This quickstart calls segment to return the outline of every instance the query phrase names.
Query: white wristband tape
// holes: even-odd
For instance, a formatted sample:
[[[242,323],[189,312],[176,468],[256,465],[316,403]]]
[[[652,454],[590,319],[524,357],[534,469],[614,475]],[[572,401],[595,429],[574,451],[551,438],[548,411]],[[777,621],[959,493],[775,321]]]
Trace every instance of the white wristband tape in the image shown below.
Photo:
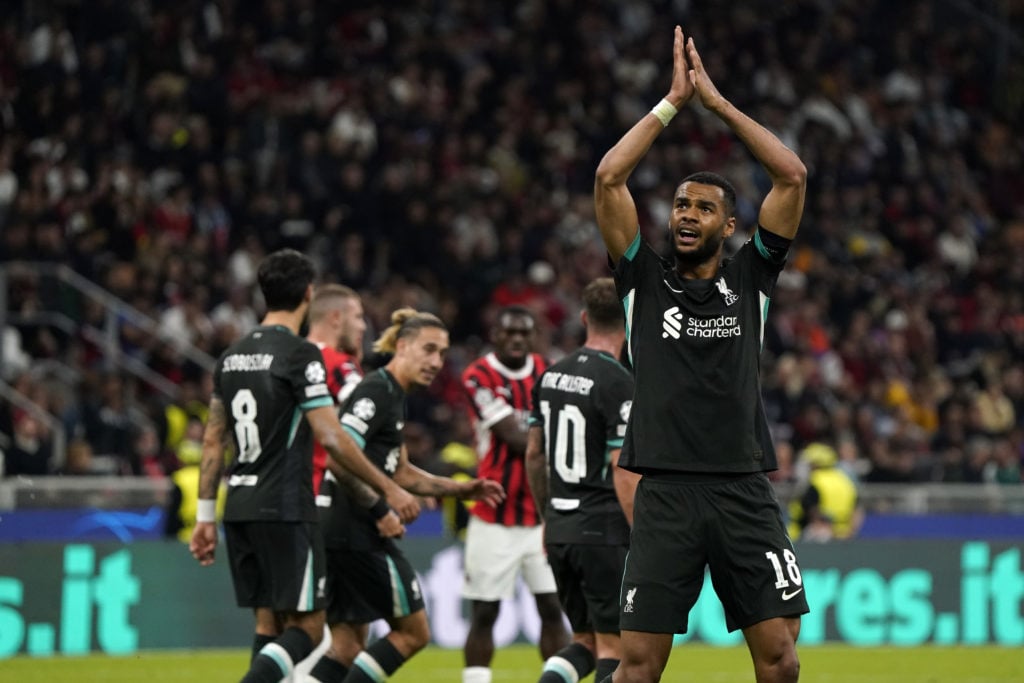
[[[668,124],[678,112],[677,108],[664,98],[651,110],[652,114],[657,117],[665,128]]]
[[[199,499],[197,503],[196,521],[197,523],[208,522],[216,522],[216,499]]]

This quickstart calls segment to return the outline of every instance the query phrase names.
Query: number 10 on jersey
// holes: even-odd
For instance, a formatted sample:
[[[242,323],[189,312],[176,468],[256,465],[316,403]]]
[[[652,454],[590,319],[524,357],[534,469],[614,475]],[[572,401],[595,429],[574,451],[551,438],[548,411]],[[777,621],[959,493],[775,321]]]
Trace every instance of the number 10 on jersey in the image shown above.
[[[544,422],[546,452],[554,459],[555,471],[565,483],[577,483],[583,480],[587,474],[586,441],[586,418],[577,405],[567,404],[558,410],[555,428],[552,430],[551,402],[541,400],[540,407]],[[555,438],[553,450],[551,440],[553,432]]]

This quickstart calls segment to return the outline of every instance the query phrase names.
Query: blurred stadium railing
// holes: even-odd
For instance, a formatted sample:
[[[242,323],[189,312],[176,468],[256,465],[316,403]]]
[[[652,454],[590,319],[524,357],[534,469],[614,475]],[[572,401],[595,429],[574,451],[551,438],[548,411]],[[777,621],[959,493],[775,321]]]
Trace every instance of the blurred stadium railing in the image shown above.
[[[19,327],[45,326],[56,330],[69,337],[78,336],[101,350],[105,367],[128,373],[171,399],[178,398],[178,387],[138,359],[125,353],[120,343],[120,332],[123,325],[131,325],[158,339],[163,336],[158,322],[107,290],[62,264],[26,262],[14,262],[0,265],[0,331],[8,325]],[[9,310],[8,291],[12,278],[24,278],[33,282],[40,292],[41,309],[30,313],[17,313]],[[205,370],[212,371],[216,359],[193,345],[174,340],[177,353]],[[81,311],[91,304],[102,311],[101,321],[82,320]],[[77,374],[77,370],[65,364],[61,369],[72,376]],[[3,366],[4,359],[0,354],[0,377],[8,371]]]
[[[104,476],[88,477],[40,476],[36,477],[14,477],[0,481],[0,511],[52,508],[89,508],[112,509],[139,508],[166,505],[171,484],[167,478]],[[962,484],[940,483],[916,484],[864,483],[859,490],[860,498],[868,514],[931,515],[941,514],[982,515],[1024,515],[1024,488],[994,484]],[[787,501],[803,493],[799,486],[775,484],[780,500]]]

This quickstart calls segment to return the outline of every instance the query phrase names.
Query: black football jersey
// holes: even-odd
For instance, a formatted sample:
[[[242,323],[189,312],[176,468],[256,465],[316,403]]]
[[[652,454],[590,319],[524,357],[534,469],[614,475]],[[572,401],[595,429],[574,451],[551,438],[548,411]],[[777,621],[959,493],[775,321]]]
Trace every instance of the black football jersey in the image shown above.
[[[406,416],[406,393],[391,374],[383,367],[370,373],[357,384],[343,404],[340,419],[343,427],[362,449],[369,460],[389,476],[393,476],[399,463],[402,443],[402,432]],[[346,492],[331,475],[324,479],[318,498],[326,547],[372,550],[386,548],[390,542],[380,537],[375,522],[368,511],[351,501]]]
[[[610,464],[610,452],[622,446],[632,404],[633,380],[628,371],[611,355],[588,348],[581,348],[550,367],[534,386],[530,425],[543,427],[549,475],[549,499],[545,515],[545,542],[552,543],[620,544],[628,542],[629,528],[615,493]]]
[[[214,395],[222,400],[227,418],[227,428],[235,442],[235,456],[228,472],[228,489],[224,519],[228,521],[314,521],[318,518],[314,502],[312,483],[313,432],[304,417],[304,411],[332,404],[321,354],[317,347],[281,326],[261,326],[251,331],[222,354],[214,370]]]
[[[775,470],[776,460],[763,408],[759,375],[760,355],[770,298],[785,258],[773,259],[757,233],[732,258],[724,260],[714,278],[706,280],[685,280],[638,235],[615,269],[616,286],[625,308],[629,352],[636,383],[631,417],[619,464],[636,471],[667,470],[709,473],[740,473]]]

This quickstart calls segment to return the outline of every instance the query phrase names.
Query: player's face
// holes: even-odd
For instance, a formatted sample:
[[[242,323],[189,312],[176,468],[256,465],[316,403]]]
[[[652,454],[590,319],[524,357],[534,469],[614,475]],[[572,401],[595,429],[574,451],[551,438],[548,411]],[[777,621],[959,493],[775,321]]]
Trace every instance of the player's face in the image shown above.
[[[495,352],[499,360],[504,364],[510,367],[518,367],[522,365],[533,348],[535,337],[535,328],[533,319],[527,315],[511,314],[505,314],[500,318],[494,337]]]
[[[353,355],[357,354],[362,347],[363,338],[366,328],[363,306],[359,298],[348,297],[344,299],[341,311],[341,335],[339,341],[340,350]]]
[[[400,362],[405,373],[414,385],[428,386],[442,369],[449,346],[449,336],[447,331],[439,328],[431,327],[426,327],[419,330],[418,335],[400,340],[400,347],[396,355],[400,356]]]
[[[670,237],[676,257],[688,263],[702,263],[719,254],[724,239],[733,233],[736,221],[726,213],[723,189],[715,185],[692,182],[685,182],[677,190],[669,223]]]

